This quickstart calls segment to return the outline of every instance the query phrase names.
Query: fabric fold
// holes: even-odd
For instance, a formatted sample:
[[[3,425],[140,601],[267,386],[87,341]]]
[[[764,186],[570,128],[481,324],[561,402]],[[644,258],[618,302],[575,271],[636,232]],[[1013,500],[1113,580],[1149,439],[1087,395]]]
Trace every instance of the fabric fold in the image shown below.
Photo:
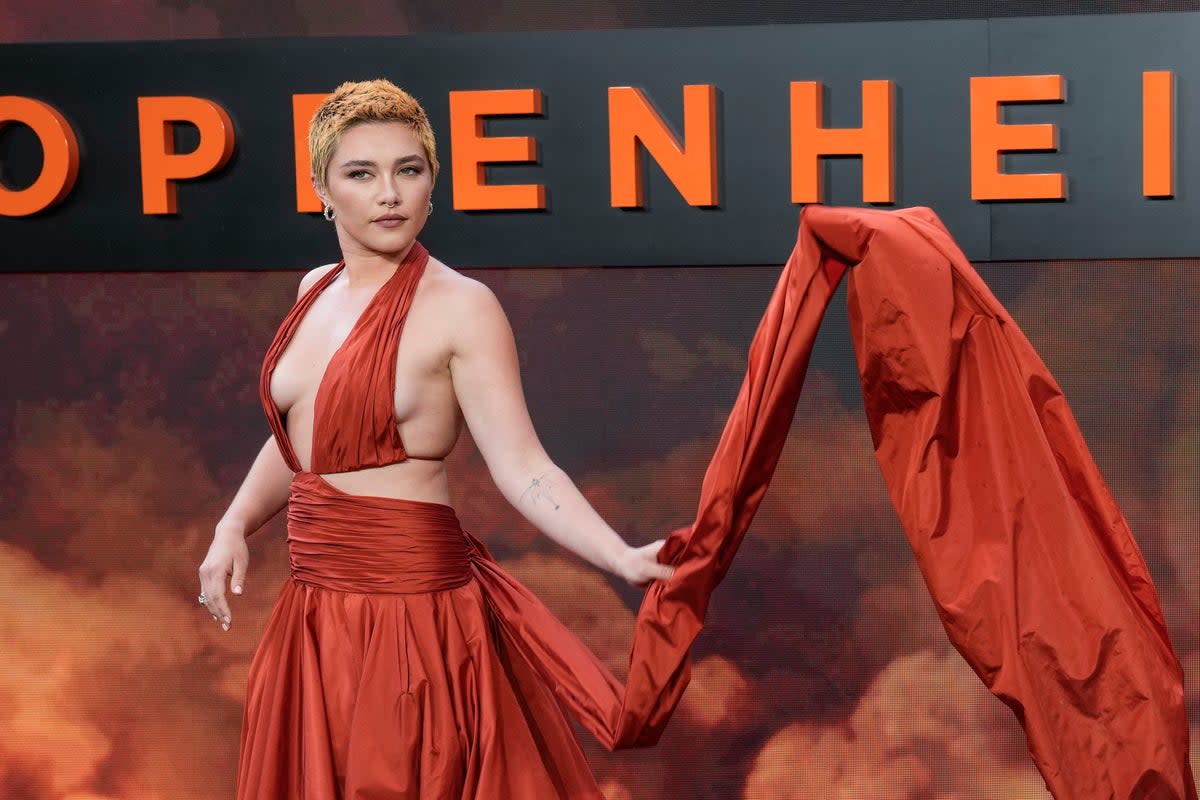
[[[890,212],[812,209],[805,219],[818,236],[827,228],[843,228],[848,217],[869,221],[873,233],[868,251],[849,277],[850,318],[868,419],[886,484],[950,640],[993,693],[1012,708],[1025,729],[1029,749],[1051,792],[1060,800],[1103,798],[1197,798],[1188,756],[1188,731],[1180,665],[1171,645],[1149,572],[1128,526],[1089,453],[1060,388],[1036,352],[928,208]]]
[[[473,575],[474,550],[449,506],[404,499],[346,494],[313,473],[301,472],[292,480],[288,545],[293,572],[283,586],[249,670],[237,790],[238,800],[349,800],[353,798],[459,798],[463,800],[603,799],[567,715],[544,682],[530,682],[528,671],[513,667],[511,651],[495,633],[494,615]]]
[[[673,578],[650,587],[639,611],[625,687],[522,586],[504,573],[475,541],[474,571],[522,682],[544,681],[576,719],[609,749],[656,743],[691,675],[688,651],[702,627],[711,593],[724,577],[770,482],[790,426],[821,318],[848,266],[851,329],[875,451],[889,492],[949,638],[991,691],[1012,708],[1025,730],[1031,755],[1057,800],[1129,799],[1197,800],[1190,767],[1182,677],[1148,571],[1123,516],[1102,480],[1053,377],[929,208],[886,211],[806,207],[799,236],[750,347],[746,377],[705,476],[694,523],[671,534],[659,558],[677,567]]]
[[[646,593],[637,620],[628,676],[624,687],[598,659],[525,589],[490,562],[481,548],[476,575],[510,648],[519,655],[521,664],[553,687],[558,700],[608,749],[654,745],[687,687],[690,671],[688,650],[701,630],[711,594],[725,575],[770,482],[789,430],[819,324],[846,266],[821,254],[818,244],[811,240],[798,245],[781,277],[751,345],[748,371],[703,482],[696,522],[669,535],[659,559],[677,567],[672,580],[654,583]]]

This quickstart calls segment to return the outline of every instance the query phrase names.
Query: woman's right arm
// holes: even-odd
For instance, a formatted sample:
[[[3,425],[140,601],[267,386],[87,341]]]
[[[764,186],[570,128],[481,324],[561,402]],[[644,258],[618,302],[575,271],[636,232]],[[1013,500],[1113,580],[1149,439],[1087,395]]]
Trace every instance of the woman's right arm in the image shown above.
[[[249,558],[245,538],[259,529],[286,505],[293,474],[286,464],[274,436],[270,436],[260,451],[228,509],[217,524],[213,541],[206,557],[199,570],[201,586],[209,612],[228,631],[232,618],[226,593],[226,579],[230,579],[232,594],[241,595]],[[297,294],[297,302],[322,277],[338,264],[328,264],[310,271],[301,279]]]
[[[264,525],[287,504],[290,484],[294,475],[284,460],[275,437],[270,436],[260,451],[229,507],[216,526],[214,538],[207,555],[199,570],[202,591],[207,609],[225,630],[229,630],[232,620],[226,589],[228,578],[232,594],[242,595],[249,556],[245,539]],[[309,271],[301,280],[297,294],[297,302],[308,292],[317,281],[338,265],[328,264]]]
[[[228,578],[233,595],[242,594],[249,556],[245,539],[260,528],[286,505],[293,474],[285,462],[273,435],[263,446],[229,507],[216,526],[214,538],[207,555],[199,570],[201,590],[205,596],[207,609],[225,630],[229,630],[232,620],[226,588]]]

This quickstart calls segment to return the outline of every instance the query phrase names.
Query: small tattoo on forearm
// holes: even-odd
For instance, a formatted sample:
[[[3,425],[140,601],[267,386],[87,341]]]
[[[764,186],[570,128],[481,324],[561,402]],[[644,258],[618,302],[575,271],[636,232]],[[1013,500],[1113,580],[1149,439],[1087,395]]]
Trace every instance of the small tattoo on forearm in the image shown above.
[[[530,485],[521,496],[522,501],[527,495],[535,506],[542,500],[548,502],[554,510],[558,510],[560,506],[551,493],[554,483],[546,478],[551,473],[547,473],[537,478],[533,479]]]

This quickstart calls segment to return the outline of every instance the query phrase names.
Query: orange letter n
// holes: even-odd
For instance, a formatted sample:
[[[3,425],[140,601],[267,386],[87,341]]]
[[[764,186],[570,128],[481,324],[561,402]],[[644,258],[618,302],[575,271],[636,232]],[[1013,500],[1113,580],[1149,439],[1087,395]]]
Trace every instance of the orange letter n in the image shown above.
[[[176,181],[200,177],[221,168],[228,162],[235,146],[235,133],[230,119],[222,107],[210,100],[193,97],[138,97],[138,105],[143,204],[143,214],[176,214]],[[174,152],[173,127],[178,122],[192,123],[199,131],[199,145],[191,153],[179,154]]]
[[[716,158],[716,88],[706,84],[683,86],[684,124],[684,145],[680,143],[641,90],[630,87],[609,87],[609,121],[611,188],[611,206],[621,208],[639,208],[644,206],[641,145],[655,159],[689,205],[707,207],[718,206],[718,192]]]

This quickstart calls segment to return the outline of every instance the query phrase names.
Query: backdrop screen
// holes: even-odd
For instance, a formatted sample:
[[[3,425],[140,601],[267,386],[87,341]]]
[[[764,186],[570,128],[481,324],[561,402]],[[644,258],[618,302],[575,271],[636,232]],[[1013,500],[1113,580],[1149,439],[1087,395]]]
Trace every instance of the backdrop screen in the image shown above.
[[[296,273],[74,273],[67,262],[58,273],[0,276],[0,800],[208,800],[232,796],[246,668],[288,565],[280,519],[252,538],[252,570],[234,631],[225,635],[196,607],[197,569],[217,520],[268,432],[257,402],[257,365],[297,288]],[[658,748],[610,755],[583,736],[589,758],[609,800],[880,798],[981,800],[1047,797],[1016,722],[949,646],[882,485],[863,415],[842,295],[826,319],[789,441],[771,490],[712,608],[685,700]],[[513,321],[530,408],[546,447],[609,521],[632,542],[649,541],[692,519],[700,480],[742,376],[747,346],[780,269],[775,267],[513,269],[470,272],[495,290]],[[1200,334],[1199,260],[981,264],[978,268],[1059,380],[1103,474],[1126,513],[1151,570],[1184,671],[1192,740],[1200,739]],[[919,0],[887,3],[794,1],[745,4],[651,0],[545,2],[234,0],[0,0],[0,42],[595,28],[1198,9],[1200,2],[1018,2]],[[640,594],[594,571],[534,532],[503,500],[465,437],[450,460],[454,501],[464,524],[621,675]]]
[[[7,362],[0,403],[4,523],[0,528],[0,714],[6,734],[0,747],[0,798],[207,798],[231,796],[246,666],[288,565],[279,520],[252,539],[252,572],[236,629],[224,635],[195,607],[196,569],[216,521],[267,432],[256,398],[256,370],[274,329],[293,298],[299,275],[287,273],[11,275],[0,277],[0,330]],[[820,338],[790,440],[768,498],[712,608],[710,625],[697,643],[697,673],[660,747],[609,755],[585,738],[593,766],[610,798],[1045,798],[1013,715],[988,693],[946,640],[882,485],[863,415],[843,302],[836,299]],[[648,541],[690,520],[704,469],[741,379],[745,351],[779,268],[504,270],[472,272],[495,290],[514,322],[531,410],[547,447],[613,525],[634,541]],[[1154,575],[1190,688],[1200,683],[1200,641],[1197,449],[1200,445],[1200,261],[985,264],[981,270],[1061,382],[1100,466],[1127,514]],[[469,441],[462,441],[451,462],[455,503],[465,525],[617,671],[623,671],[638,598],[536,534],[502,499]],[[1194,737],[1200,732],[1200,694],[1188,694]]]

